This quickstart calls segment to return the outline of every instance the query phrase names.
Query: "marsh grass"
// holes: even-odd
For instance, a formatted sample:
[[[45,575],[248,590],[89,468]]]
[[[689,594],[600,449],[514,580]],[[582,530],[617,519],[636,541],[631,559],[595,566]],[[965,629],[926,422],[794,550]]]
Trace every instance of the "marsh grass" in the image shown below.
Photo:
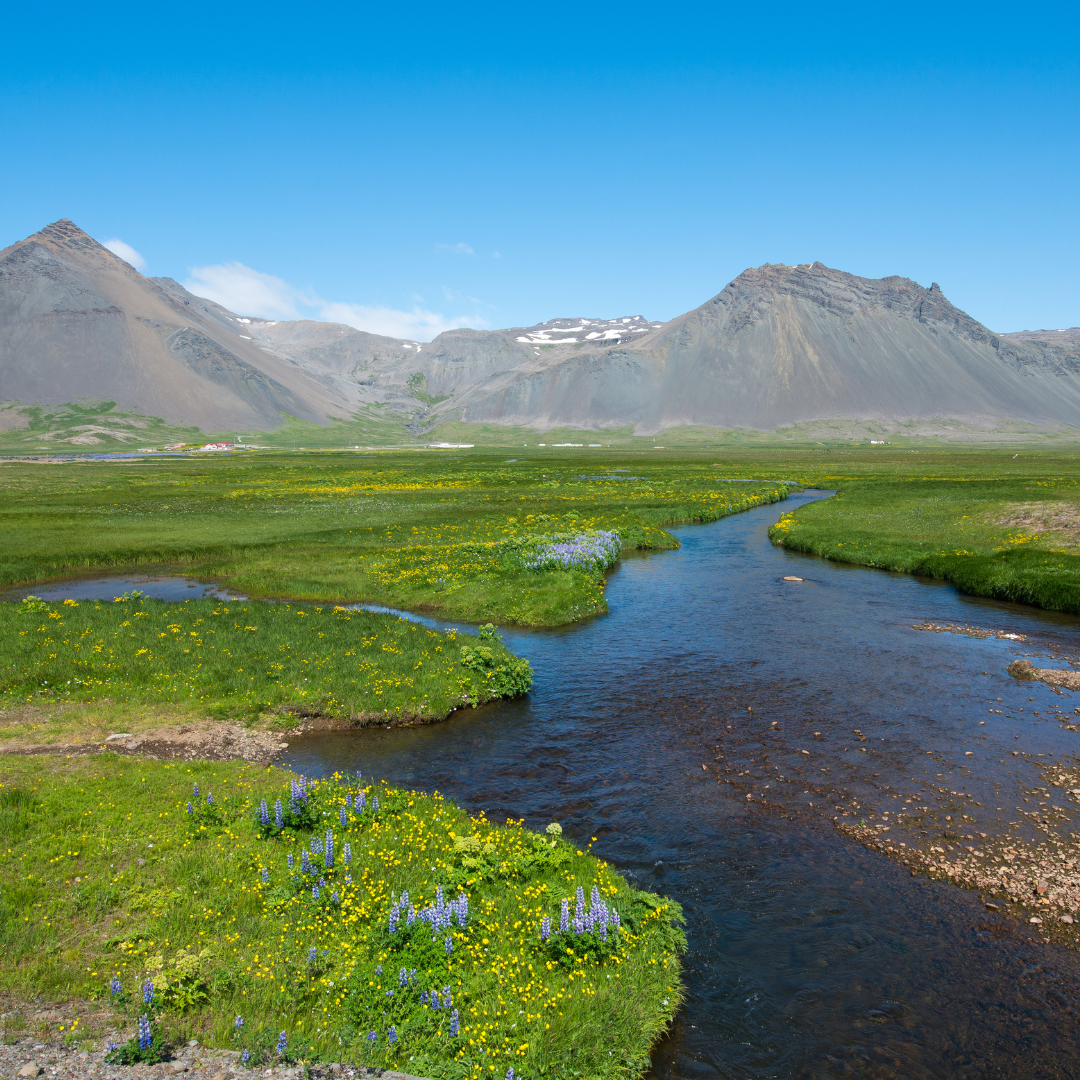
[[[191,707],[215,718],[257,718],[265,709],[361,721],[399,718],[438,719],[459,706],[527,692],[532,679],[528,663],[513,656],[490,630],[482,631],[487,651],[482,663],[474,659],[475,637],[433,631],[393,616],[321,606],[197,600],[176,604],[145,599],[136,601],[46,603],[34,600],[0,605],[0,705],[123,702],[127,707],[169,704]]]
[[[339,777],[291,793],[284,774],[237,763],[160,763],[106,755],[88,759],[6,759],[0,767],[0,987],[17,998],[107,1000],[133,1020],[144,1011],[142,984],[153,981],[159,1030],[177,1043],[195,1036],[208,1045],[248,1048],[254,1060],[275,1060],[275,1040],[285,1031],[289,1059],[354,1061],[442,1078],[503,1077],[511,1065],[519,1077],[633,1077],[647,1068],[649,1044],[663,1031],[682,998],[679,959],[685,946],[678,904],[638,891],[588,851],[558,836],[469,816],[441,798]],[[574,908],[577,887],[622,913],[622,929],[602,943],[596,933],[539,936],[545,914],[557,928],[563,898]],[[468,916],[451,918],[438,930],[402,911],[399,931],[389,931],[389,912],[406,894],[418,912],[436,902],[440,886],[447,904],[468,897]],[[276,800],[303,806],[308,829],[273,828]],[[334,832],[334,858],[326,857],[327,830]],[[263,799],[272,827],[260,825]]]

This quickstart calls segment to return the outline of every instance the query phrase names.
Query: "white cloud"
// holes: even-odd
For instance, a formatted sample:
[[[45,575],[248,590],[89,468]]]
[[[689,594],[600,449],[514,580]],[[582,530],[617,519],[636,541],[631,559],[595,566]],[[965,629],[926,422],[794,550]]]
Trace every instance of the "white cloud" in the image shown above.
[[[127,262],[138,271],[146,269],[146,262],[142,255],[131,246],[117,237],[103,242],[103,246],[114,254]]]
[[[478,317],[446,316],[415,304],[411,311],[399,310],[388,307],[326,300],[298,289],[281,279],[235,262],[231,263],[190,268],[183,286],[196,295],[207,298],[238,314],[276,320],[309,319],[341,323],[371,333],[417,341],[428,341],[446,330],[468,326],[483,328],[487,323]]]
[[[435,243],[435,250],[449,252],[454,254],[471,255],[475,255],[474,249],[466,243],[462,243],[452,244]]]
[[[475,328],[487,325],[480,320],[461,317],[448,318],[444,315],[416,307],[411,311],[402,311],[390,308],[343,303],[325,303],[319,308],[321,318],[328,321],[340,322],[371,333],[417,341],[428,341],[446,330],[468,326]]]
[[[183,283],[185,288],[199,296],[205,297],[241,315],[253,315],[270,319],[293,319],[302,318],[298,304],[303,302],[300,292],[281,279],[252,269],[239,262],[189,268],[190,277]]]

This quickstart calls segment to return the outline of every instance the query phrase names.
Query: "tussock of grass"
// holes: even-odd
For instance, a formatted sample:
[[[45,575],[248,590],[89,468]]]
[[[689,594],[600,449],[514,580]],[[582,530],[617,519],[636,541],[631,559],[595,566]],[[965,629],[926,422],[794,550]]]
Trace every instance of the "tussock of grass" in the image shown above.
[[[504,1077],[510,1065],[518,1077],[633,1077],[647,1067],[649,1045],[664,1029],[682,997],[678,958],[685,947],[678,904],[632,889],[611,867],[553,833],[536,834],[513,822],[498,826],[434,797],[337,777],[291,798],[284,774],[237,764],[170,764],[106,757],[73,760],[7,759],[0,770],[0,987],[19,997],[110,999],[133,1018],[145,1012],[143,983],[153,981],[157,1029],[178,1040],[196,1036],[209,1045],[247,1047],[255,1061],[273,1060],[281,1031],[286,1033],[287,1057],[305,1060],[350,1060],[441,1078]],[[620,913],[621,930],[558,933],[561,900],[567,900],[573,917],[578,887]],[[436,903],[440,888],[445,904],[467,897],[468,911],[433,924],[409,916]],[[548,942],[540,937],[545,915],[557,931]],[[394,932],[388,917],[408,892]],[[278,798],[287,827],[274,825]]]
[[[128,705],[172,703],[194,705],[211,715],[238,716],[273,709],[362,721],[398,717],[437,719],[459,706],[527,692],[532,680],[529,664],[508,652],[491,629],[482,631],[482,640],[430,630],[394,616],[319,606],[197,600],[177,604],[147,600],[48,604],[34,600],[0,605],[0,703],[125,701]]]

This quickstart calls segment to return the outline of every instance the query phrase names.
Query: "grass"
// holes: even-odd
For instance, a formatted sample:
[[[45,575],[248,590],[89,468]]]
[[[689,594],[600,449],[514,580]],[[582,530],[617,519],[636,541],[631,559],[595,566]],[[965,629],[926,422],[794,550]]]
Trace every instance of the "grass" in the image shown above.
[[[338,778],[289,792],[284,774],[240,764],[164,763],[106,756],[76,759],[8,758],[0,768],[0,987],[18,998],[105,1000],[132,1019],[148,1012],[157,1033],[177,1043],[196,1036],[203,1044],[248,1049],[251,1066],[282,1060],[345,1060],[439,1078],[531,1077],[632,1077],[645,1070],[650,1043],[664,1030],[683,996],[678,961],[685,946],[678,904],[633,889],[607,865],[550,827],[546,834],[470,816],[441,798]],[[620,913],[621,929],[558,933],[562,901],[574,912],[579,894],[596,915],[601,904]],[[410,914],[467,897],[468,916],[442,914],[437,927]],[[546,942],[542,936],[545,916],[557,931]],[[153,983],[153,1002],[144,1005],[145,982]],[[278,799],[285,827],[274,824]]]
[[[33,599],[0,605],[0,705],[121,701],[132,707],[165,704],[191,705],[212,716],[257,718],[264,711],[336,717],[360,724],[388,719],[438,719],[460,706],[525,693],[531,684],[530,666],[507,651],[490,627],[482,630],[480,643],[471,637],[460,642],[455,632],[436,632],[400,618],[341,608],[195,600],[174,604],[149,599],[49,604]]]
[[[525,548],[561,537],[615,530],[626,548],[668,548],[677,544],[659,525],[675,520],[710,520],[787,495],[783,484],[721,484],[709,464],[612,459],[534,458],[508,462],[501,454],[267,454],[238,457],[43,466],[18,463],[0,464],[0,584],[35,584],[52,578],[126,570],[187,572],[223,582],[243,594],[326,604],[368,602],[431,612],[448,618],[526,625],[559,625],[605,610],[602,565],[526,571],[520,557]]]

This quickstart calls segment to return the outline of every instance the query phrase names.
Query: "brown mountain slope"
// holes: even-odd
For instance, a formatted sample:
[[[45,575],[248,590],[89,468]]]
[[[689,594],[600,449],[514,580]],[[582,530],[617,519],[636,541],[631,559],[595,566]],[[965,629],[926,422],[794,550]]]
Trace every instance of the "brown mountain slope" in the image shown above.
[[[284,413],[319,423],[342,413],[340,398],[304,376],[293,366],[239,336],[143,276],[65,219],[0,252],[0,400],[56,405],[82,399],[113,399],[119,407],[210,430],[277,427]]]
[[[535,357],[530,364],[491,377],[452,400],[467,420],[546,427],[560,425],[595,427],[632,423],[642,434],[681,424],[772,429],[782,425],[824,418],[872,419],[951,418],[982,424],[1006,418],[1080,427],[1080,349],[1076,345],[1010,340],[993,333],[948,302],[936,284],[927,289],[906,278],[864,279],[814,263],[795,267],[771,265],[745,271],[708,303],[642,336],[632,347],[580,347],[572,356]]]

